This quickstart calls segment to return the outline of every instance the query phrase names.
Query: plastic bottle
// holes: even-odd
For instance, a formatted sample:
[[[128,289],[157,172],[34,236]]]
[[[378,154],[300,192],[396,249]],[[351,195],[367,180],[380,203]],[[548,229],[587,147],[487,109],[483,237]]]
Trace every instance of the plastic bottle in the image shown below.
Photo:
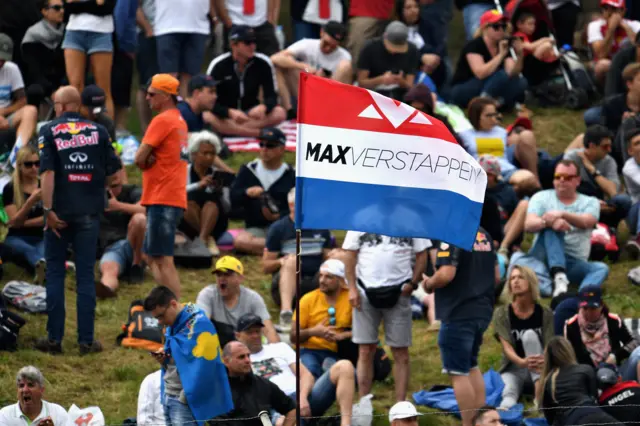
[[[276,29],[276,38],[277,38],[280,50],[283,50],[285,46],[286,38],[283,27],[282,25],[278,25]]]

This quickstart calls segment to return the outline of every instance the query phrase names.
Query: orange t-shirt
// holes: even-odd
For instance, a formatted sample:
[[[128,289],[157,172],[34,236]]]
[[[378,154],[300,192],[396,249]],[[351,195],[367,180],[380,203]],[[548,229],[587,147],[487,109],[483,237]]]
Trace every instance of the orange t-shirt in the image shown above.
[[[161,113],[152,120],[143,138],[142,143],[153,147],[153,154],[155,158],[155,163],[147,169],[143,170],[143,191],[141,205],[164,205],[187,209],[187,196],[186,192],[188,155],[188,128],[178,109],[171,109]]]

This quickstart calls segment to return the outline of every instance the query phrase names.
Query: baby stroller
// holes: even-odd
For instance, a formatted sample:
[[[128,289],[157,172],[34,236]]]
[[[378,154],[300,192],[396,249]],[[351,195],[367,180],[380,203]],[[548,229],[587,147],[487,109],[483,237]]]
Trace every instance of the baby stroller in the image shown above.
[[[531,55],[526,56],[522,74],[529,82],[532,92],[541,103],[556,106],[565,106],[571,109],[581,109],[587,106],[590,100],[597,97],[597,89],[587,69],[576,52],[564,47],[560,49],[555,49],[559,60],[549,63],[540,61]],[[543,37],[550,37],[555,40],[554,26],[545,0],[511,0],[507,3],[505,14],[510,20],[514,28],[521,14],[526,11],[536,17],[536,29],[532,38],[533,42]],[[495,6],[499,6],[498,0]]]

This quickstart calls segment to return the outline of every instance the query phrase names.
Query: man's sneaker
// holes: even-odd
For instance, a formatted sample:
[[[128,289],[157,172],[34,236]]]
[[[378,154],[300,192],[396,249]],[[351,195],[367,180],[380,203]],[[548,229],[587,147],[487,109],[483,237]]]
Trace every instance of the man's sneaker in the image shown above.
[[[129,274],[128,277],[129,283],[136,284],[142,283],[144,279],[144,268],[143,266],[138,264],[133,264],[129,270]]]
[[[52,341],[45,337],[44,338],[40,338],[36,340],[36,342],[34,346],[36,350],[47,353],[56,354],[62,354],[62,347],[60,342]]]
[[[557,272],[554,277],[554,288],[553,297],[559,296],[559,295],[568,292],[569,280],[564,272]]]
[[[103,351],[103,347],[102,345],[99,341],[95,341],[90,344],[80,344],[79,347],[80,355],[85,355],[93,353],[98,353]]]
[[[638,234],[627,242],[625,248],[629,256],[632,260],[637,260],[640,256],[640,234]]]
[[[210,239],[207,245],[208,249],[212,256],[218,256],[220,255],[220,251],[214,239]]]
[[[292,318],[293,314],[292,311],[281,311],[280,313],[280,317],[279,324],[276,330],[280,333],[289,333],[291,329],[292,322]]]
[[[35,268],[35,274],[34,283],[41,286],[44,285],[46,273],[46,263],[45,259],[41,259],[36,263]]]
[[[98,299],[104,299],[115,298],[116,296],[116,290],[113,289],[107,286],[100,281],[96,281],[95,285],[96,289],[96,295]]]

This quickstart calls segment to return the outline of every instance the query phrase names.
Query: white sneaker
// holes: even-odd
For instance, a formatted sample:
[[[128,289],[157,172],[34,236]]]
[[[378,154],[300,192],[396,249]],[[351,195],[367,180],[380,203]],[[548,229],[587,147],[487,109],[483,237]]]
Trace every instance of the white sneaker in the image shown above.
[[[41,259],[36,263],[35,268],[35,273],[34,284],[42,286],[43,284],[44,286],[46,271],[46,263],[45,259]]]
[[[557,272],[554,278],[554,287],[553,298],[568,291],[569,281],[565,273],[563,272]]]

